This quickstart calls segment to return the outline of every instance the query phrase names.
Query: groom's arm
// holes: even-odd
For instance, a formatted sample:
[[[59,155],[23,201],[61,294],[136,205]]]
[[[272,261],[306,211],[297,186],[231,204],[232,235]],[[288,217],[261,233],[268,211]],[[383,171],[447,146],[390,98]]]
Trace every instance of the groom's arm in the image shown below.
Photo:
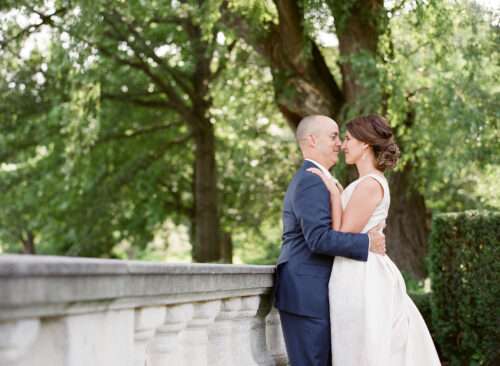
[[[310,250],[314,253],[332,256],[341,256],[362,261],[366,261],[368,256],[369,240],[367,234],[359,234],[345,233],[332,230],[331,223],[330,195],[320,178],[312,174],[306,174],[297,187],[293,202],[294,210],[300,223],[307,244]]]

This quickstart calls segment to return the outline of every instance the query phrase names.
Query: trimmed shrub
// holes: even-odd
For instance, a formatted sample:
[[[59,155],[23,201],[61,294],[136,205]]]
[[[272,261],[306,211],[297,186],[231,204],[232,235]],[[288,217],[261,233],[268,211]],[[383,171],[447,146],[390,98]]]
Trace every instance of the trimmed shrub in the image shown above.
[[[407,292],[410,297],[414,303],[417,307],[425,322],[431,334],[433,340],[437,339],[435,335],[436,333],[432,321],[431,298],[432,293],[425,291],[424,281],[415,279],[410,275],[408,273],[402,272],[405,281]],[[440,360],[442,358],[439,346],[436,342],[434,342],[440,356]]]
[[[442,355],[452,365],[492,365],[498,360],[500,340],[499,332],[500,286],[500,212],[489,212],[467,211],[468,212],[436,215],[433,220],[430,242],[429,265],[432,288],[431,305],[433,330]]]
[[[432,321],[431,298],[431,293],[414,293],[408,292],[408,293],[412,300],[414,302],[425,321],[428,328],[429,328],[430,332],[434,338],[434,331]]]

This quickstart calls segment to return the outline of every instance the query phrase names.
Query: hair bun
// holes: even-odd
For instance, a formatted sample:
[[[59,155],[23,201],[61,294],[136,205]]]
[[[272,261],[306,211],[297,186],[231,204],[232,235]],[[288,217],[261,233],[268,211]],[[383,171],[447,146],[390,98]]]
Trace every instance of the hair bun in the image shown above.
[[[393,137],[393,133],[388,124],[386,125],[382,125],[374,123],[372,125],[376,133],[381,137],[385,139],[390,139]],[[386,123],[387,123],[386,120],[381,117],[380,118]]]
[[[377,157],[377,168],[383,170],[393,168],[396,164],[400,156],[400,151],[398,145],[393,141],[391,141],[385,145],[386,146],[381,147]]]
[[[376,160],[376,168],[382,171],[395,166],[400,155],[400,151],[398,146],[395,142],[393,132],[388,122],[384,117],[377,115],[369,115],[367,116],[360,116],[355,118],[347,123],[347,129],[354,138],[371,146]]]

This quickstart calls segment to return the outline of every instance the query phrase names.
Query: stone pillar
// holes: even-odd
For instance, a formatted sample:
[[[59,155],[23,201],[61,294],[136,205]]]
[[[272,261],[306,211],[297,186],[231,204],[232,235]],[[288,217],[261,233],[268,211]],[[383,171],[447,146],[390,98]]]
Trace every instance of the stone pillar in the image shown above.
[[[223,300],[221,310],[215,319],[215,323],[210,327],[208,335],[209,339],[208,361],[208,365],[212,366],[226,366],[237,365],[237,354],[240,349],[234,349],[232,342],[234,324],[234,320],[237,316],[242,306],[242,302],[240,297],[231,298]]]
[[[242,297],[242,305],[235,320],[235,324],[232,349],[238,349],[238,358],[235,364],[248,366],[258,365],[257,361],[254,359],[251,348],[252,341],[251,340],[251,330],[254,318],[258,309],[260,301],[260,296],[249,296],[245,297]]]
[[[25,320],[21,320],[9,322],[0,322],[0,365],[15,365],[29,350],[31,346],[35,341],[38,335],[40,327],[40,323],[39,319],[27,319]]]
[[[53,324],[52,333],[49,337],[59,338],[59,342],[63,342],[64,356],[64,366],[85,366],[89,365],[98,366],[132,366],[134,335],[134,313],[132,309],[92,312],[81,314],[77,314],[65,317],[58,324]]]
[[[166,310],[165,305],[160,307],[148,307],[136,309],[135,314],[134,352],[134,366],[146,366],[148,358],[148,345],[153,338],[158,327],[163,324],[165,320]]]
[[[164,324],[157,328],[156,333],[150,347],[150,356],[151,366],[163,366],[172,365],[179,366],[184,365],[184,361],[180,341],[180,333],[187,327],[187,322],[192,319],[194,312],[194,308],[193,304],[181,304],[166,307],[166,315]]]
[[[183,333],[182,341],[183,355],[185,365],[208,365],[207,349],[208,347],[208,327],[214,320],[221,308],[221,300],[216,301],[211,301],[195,303],[194,306],[194,314],[192,319],[188,323],[187,327]]]
[[[261,295],[260,300],[259,307],[256,315],[253,319],[251,331],[251,351],[254,359],[258,365],[269,366],[274,366],[275,362],[270,353],[266,341],[266,318],[271,309],[271,303],[269,295]]]

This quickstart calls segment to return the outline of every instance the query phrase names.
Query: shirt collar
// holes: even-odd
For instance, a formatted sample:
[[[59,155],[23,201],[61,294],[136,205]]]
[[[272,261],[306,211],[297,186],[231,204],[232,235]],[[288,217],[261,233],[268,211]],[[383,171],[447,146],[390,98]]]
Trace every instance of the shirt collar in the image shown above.
[[[330,172],[323,166],[319,163],[311,159],[306,159],[304,160],[309,161],[316,165],[327,177],[332,178],[333,178]]]

